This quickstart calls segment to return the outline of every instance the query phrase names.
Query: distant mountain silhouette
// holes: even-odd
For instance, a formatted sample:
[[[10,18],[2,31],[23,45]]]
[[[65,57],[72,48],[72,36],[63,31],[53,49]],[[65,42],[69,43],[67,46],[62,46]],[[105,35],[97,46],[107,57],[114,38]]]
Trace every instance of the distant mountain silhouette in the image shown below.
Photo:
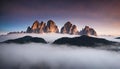
[[[71,38],[65,37],[58,39],[53,42],[53,44],[67,44],[72,45],[83,46],[87,46],[91,47],[105,45],[113,45],[117,43],[117,42],[108,41],[108,40],[101,38],[97,38],[91,37],[84,35],[83,36]]]
[[[20,43],[21,44],[33,42],[36,43],[47,43],[43,38],[33,37],[29,36],[25,36],[20,38],[15,39],[11,39],[3,42],[1,43]]]

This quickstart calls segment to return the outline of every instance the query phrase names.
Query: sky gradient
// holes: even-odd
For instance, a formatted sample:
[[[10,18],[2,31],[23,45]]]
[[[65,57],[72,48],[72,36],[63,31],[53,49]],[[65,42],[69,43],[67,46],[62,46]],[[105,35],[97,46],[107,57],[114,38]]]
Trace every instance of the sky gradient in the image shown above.
[[[37,20],[41,22],[42,21],[46,22],[51,19],[52,20],[58,25],[59,29],[68,21],[69,21],[74,24],[77,25],[79,31],[80,30],[86,25],[87,25],[94,28],[100,36],[101,34],[110,35],[120,35],[120,0],[1,0],[0,3],[0,33],[4,32],[17,31],[25,31],[27,27],[27,26],[31,26],[34,21]]]

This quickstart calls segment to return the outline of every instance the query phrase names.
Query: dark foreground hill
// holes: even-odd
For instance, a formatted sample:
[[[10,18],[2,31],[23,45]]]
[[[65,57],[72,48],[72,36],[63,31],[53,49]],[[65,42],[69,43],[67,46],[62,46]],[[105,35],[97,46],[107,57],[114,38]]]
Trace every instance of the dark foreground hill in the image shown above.
[[[83,35],[83,36],[71,38],[65,37],[58,39],[53,42],[53,44],[67,44],[72,45],[83,46],[87,46],[92,47],[106,45],[115,45],[118,43],[116,42],[110,41],[102,38],[88,37],[90,36]]]
[[[120,37],[116,37],[118,38],[114,38],[116,39],[120,39]]]
[[[29,36],[25,36],[20,38],[15,39],[11,39],[3,42],[1,43],[20,43],[21,44],[33,42],[36,43],[47,43],[43,38],[33,37]]]

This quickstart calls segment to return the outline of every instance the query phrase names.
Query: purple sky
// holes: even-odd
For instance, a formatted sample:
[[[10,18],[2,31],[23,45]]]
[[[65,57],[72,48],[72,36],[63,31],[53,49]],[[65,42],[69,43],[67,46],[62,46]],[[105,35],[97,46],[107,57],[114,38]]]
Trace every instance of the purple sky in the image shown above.
[[[67,21],[72,21],[70,22],[78,26],[79,31],[80,30],[86,25],[87,25],[94,28],[97,32],[99,34],[117,35],[120,35],[120,0],[1,0],[0,3],[0,32],[5,32],[26,30],[27,26],[31,26],[34,21],[37,20],[41,22],[42,21],[46,22],[51,19],[56,22],[60,29]]]

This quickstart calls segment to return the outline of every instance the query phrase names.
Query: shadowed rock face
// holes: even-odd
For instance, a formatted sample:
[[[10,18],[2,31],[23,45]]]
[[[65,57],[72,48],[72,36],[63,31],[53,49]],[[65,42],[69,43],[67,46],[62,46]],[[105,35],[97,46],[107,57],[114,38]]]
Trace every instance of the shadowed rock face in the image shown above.
[[[58,33],[59,31],[58,27],[57,26],[54,21],[50,20],[47,22],[47,26],[45,28],[45,32],[50,33]]]
[[[42,21],[39,25],[39,33],[45,33],[45,31],[46,23],[45,23]]]
[[[29,25],[26,32],[28,33],[32,33],[32,30]]]
[[[106,45],[116,45],[117,42],[108,41],[108,40],[100,38],[88,37],[90,36],[83,35],[83,36],[71,38],[65,37],[58,39],[53,42],[53,44],[67,44],[71,45],[84,46],[92,47]]]
[[[97,36],[97,35],[96,31],[92,28],[88,27],[90,26],[85,26],[85,28],[80,31],[80,35],[92,35]]]
[[[73,25],[71,30],[71,34],[77,35],[78,33],[77,26],[75,25]]]
[[[36,43],[48,43],[42,38],[34,37],[28,36],[24,36],[24,37],[16,39],[13,39],[2,42],[0,43],[17,43],[21,44],[33,42]]]
[[[76,25],[72,25],[72,23],[70,22],[66,22],[68,23],[65,23],[63,27],[61,29],[61,33],[66,34],[78,34],[77,26]]]

